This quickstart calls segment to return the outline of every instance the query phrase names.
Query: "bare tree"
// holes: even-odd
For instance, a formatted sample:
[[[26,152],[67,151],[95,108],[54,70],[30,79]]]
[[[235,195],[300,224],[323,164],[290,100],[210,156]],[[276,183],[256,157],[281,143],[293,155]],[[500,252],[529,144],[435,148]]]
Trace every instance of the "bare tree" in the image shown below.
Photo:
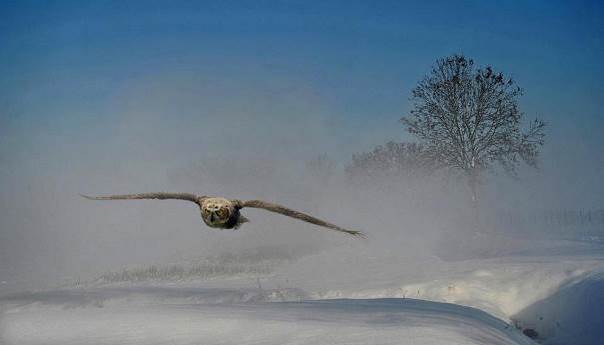
[[[462,55],[453,55],[442,59],[437,60],[430,73],[422,79],[412,91],[413,107],[409,115],[401,119],[411,133],[419,139],[427,151],[440,166],[460,171],[466,176],[471,191],[473,207],[477,207],[477,184],[482,173],[497,164],[510,174],[516,177],[516,169],[521,161],[536,168],[539,151],[544,142],[544,122],[535,118],[524,131],[520,128],[524,114],[519,110],[517,100],[522,94],[522,89],[516,86],[512,78],[494,71],[492,67],[477,68],[472,59],[468,59]]]

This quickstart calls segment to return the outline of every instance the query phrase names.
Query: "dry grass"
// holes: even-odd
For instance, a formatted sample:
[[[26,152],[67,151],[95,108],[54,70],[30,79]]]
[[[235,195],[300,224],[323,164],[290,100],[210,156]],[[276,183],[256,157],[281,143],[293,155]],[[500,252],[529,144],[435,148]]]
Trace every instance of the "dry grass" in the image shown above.
[[[93,282],[100,283],[132,282],[149,281],[160,281],[164,280],[175,281],[205,279],[243,275],[260,276],[272,273],[275,267],[280,264],[289,261],[304,254],[288,248],[272,247],[261,247],[234,254],[230,253],[204,258],[191,262],[178,263],[165,265],[152,265],[121,269],[123,270],[104,273]]]

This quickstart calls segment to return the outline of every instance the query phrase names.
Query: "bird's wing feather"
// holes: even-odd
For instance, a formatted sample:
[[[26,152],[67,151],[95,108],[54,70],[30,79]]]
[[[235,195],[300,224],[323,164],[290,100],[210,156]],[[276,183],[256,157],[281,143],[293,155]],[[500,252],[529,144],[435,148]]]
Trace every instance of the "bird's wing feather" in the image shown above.
[[[190,201],[198,204],[200,198],[204,198],[188,193],[173,193],[157,192],[155,193],[127,194],[123,195],[97,196],[90,196],[79,194],[84,198],[92,200],[121,200],[144,199],[156,199],[160,200],[173,199]]]
[[[333,224],[327,222],[304,213],[299,212],[280,205],[259,200],[248,200],[240,203],[241,208],[247,207],[252,208],[258,208],[263,209],[301,220],[323,227],[333,230],[350,234],[359,237],[366,238],[366,235],[359,231],[345,229]]]

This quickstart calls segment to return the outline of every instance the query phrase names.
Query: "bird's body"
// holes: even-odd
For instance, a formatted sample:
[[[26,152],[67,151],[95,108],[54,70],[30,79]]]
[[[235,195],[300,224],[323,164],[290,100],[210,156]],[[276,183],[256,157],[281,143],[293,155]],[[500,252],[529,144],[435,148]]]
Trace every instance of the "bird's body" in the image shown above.
[[[200,200],[200,207],[202,219],[207,226],[215,228],[226,229],[231,229],[238,228],[242,223],[247,222],[247,219],[241,215],[235,203],[225,198],[219,197],[208,197]]]
[[[301,212],[296,211],[280,205],[258,200],[243,201],[235,199],[229,199],[221,197],[198,196],[193,194],[185,193],[145,193],[139,194],[116,195],[95,197],[81,195],[87,199],[96,200],[121,200],[144,199],[155,199],[162,200],[173,199],[189,201],[196,203],[200,208],[202,219],[206,225],[213,228],[226,229],[236,229],[249,220],[240,213],[241,208],[258,208],[263,209],[308,222],[323,227],[333,230],[350,234],[354,236],[365,237],[362,232],[353,230],[348,230]]]

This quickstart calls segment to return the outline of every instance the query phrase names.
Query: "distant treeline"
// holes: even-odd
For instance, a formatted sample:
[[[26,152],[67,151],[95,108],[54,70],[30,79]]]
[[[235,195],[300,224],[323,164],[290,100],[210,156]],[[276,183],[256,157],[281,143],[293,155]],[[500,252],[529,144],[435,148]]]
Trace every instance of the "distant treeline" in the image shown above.
[[[422,145],[414,143],[394,142],[390,141],[384,145],[380,145],[369,152],[364,152],[353,154],[351,163],[346,167],[346,173],[348,177],[355,178],[396,177],[408,177],[423,176],[433,171],[436,167],[436,162],[426,151]]]

